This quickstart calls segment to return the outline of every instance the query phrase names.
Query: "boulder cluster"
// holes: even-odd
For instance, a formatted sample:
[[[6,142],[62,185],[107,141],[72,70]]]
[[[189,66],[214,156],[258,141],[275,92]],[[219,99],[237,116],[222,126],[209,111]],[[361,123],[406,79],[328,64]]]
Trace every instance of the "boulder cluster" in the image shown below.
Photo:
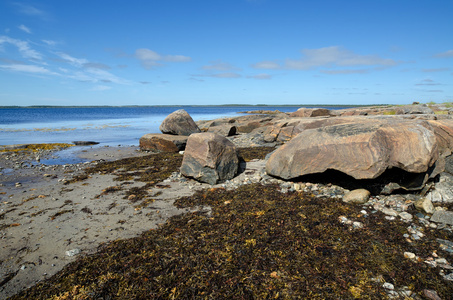
[[[364,188],[375,195],[384,194],[391,194],[397,191],[422,191],[427,198],[433,201],[453,202],[453,191],[446,182],[451,182],[453,139],[453,115],[444,107],[440,114],[426,105],[415,104],[399,107],[379,107],[332,110],[321,108],[302,108],[292,113],[283,113],[279,111],[256,112],[252,111],[238,117],[195,122],[185,110],[175,111],[165,119],[160,127],[162,134],[146,134],[140,140],[140,146],[142,150],[178,152],[185,151],[181,171],[182,175],[213,185],[233,178],[238,175],[239,163],[236,147],[274,146],[276,150],[267,157],[265,167],[266,174],[275,178],[295,182],[324,180],[327,173],[330,182],[350,188]],[[433,189],[432,181],[437,181],[439,188]]]

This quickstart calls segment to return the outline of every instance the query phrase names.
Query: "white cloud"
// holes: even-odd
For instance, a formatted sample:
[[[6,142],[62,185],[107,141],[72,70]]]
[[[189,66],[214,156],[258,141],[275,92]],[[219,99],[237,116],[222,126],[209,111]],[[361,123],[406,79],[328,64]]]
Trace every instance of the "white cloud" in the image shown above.
[[[176,62],[186,62],[191,61],[191,58],[186,56],[180,55],[161,55],[154,51],[149,49],[144,48],[140,48],[135,51],[135,57],[141,62],[142,66],[146,69],[151,69],[155,67],[162,66],[161,61]]]
[[[32,33],[30,29],[24,25],[23,24],[17,27],[19,28],[19,29],[29,34],[30,34]]]
[[[434,55],[434,57],[439,58],[444,58],[453,57],[453,50],[449,50],[441,53],[437,53],[439,54]]]
[[[313,69],[319,67],[352,66],[391,66],[396,65],[399,63],[391,59],[386,59],[376,55],[360,55],[338,46],[330,46],[332,47],[327,47],[315,49],[305,49],[301,50],[302,54],[302,58],[298,59],[287,59],[283,65],[279,64],[274,61],[265,61],[256,63],[251,67],[262,69],[284,69],[307,70]],[[350,71],[346,71],[346,73],[350,73]]]
[[[364,74],[369,73],[369,70],[363,69],[355,69],[357,70],[351,69],[352,70],[345,69],[347,70],[322,70],[321,73],[332,75],[345,74]]]
[[[290,69],[295,69],[306,70],[322,66],[326,67],[338,65],[337,66],[377,65],[390,66],[395,65],[398,63],[391,59],[385,59],[375,55],[361,55],[337,46],[331,46],[333,47],[328,47],[316,49],[305,49],[301,51],[303,55],[302,59],[296,60],[288,59],[285,64],[286,67]]]
[[[271,79],[272,77],[271,75],[264,73],[260,73],[262,74],[252,75],[254,76],[249,76],[246,78],[251,78],[255,79],[264,80]]]
[[[41,66],[32,65],[18,64],[13,64],[11,65],[0,65],[0,68],[12,71],[30,73],[40,74],[53,75],[58,75],[60,74],[51,71]]]
[[[65,53],[59,52],[58,51],[57,55],[66,62],[78,67],[82,67],[85,64],[89,63],[89,61],[85,59],[83,59],[75,58]]]
[[[221,72],[223,73],[207,74],[194,74],[190,76],[197,77],[204,77],[221,78],[238,78],[242,77],[240,74],[232,72]],[[194,78],[193,78],[191,79],[196,79]]]
[[[236,70],[240,70],[240,68],[237,68],[230,64],[222,61],[223,60],[215,60],[217,61],[212,61],[210,65],[203,66],[202,69],[205,70],[224,71]]]
[[[174,62],[186,62],[191,61],[191,58],[186,56],[180,55],[168,55],[164,56],[164,58],[165,61]]]
[[[280,69],[281,67],[277,62],[273,61],[263,61],[252,65],[253,68],[260,69]]]
[[[137,59],[142,60],[151,60],[155,61],[163,59],[161,58],[163,57],[154,51],[148,49],[142,48],[141,49],[137,49],[135,54]]]
[[[422,80],[420,83],[414,84],[417,86],[436,86],[441,85],[440,83],[436,83],[434,80],[430,79],[426,79]]]
[[[47,18],[47,13],[44,11],[37,8],[33,6],[20,3],[12,3],[18,7],[20,12],[24,14],[32,16],[36,16],[44,19]]]
[[[450,71],[450,68],[433,68],[431,69],[422,69],[423,72],[429,72],[427,73],[436,72]]]
[[[48,40],[43,40],[41,41],[50,46],[54,46],[58,43],[56,41]]]
[[[96,69],[107,70],[112,69],[109,66],[101,63],[87,63],[83,64],[83,67],[86,68],[91,68]]]
[[[0,46],[7,43],[16,46],[23,57],[30,59],[38,60],[42,60],[42,55],[38,52],[30,48],[28,42],[11,38],[7,36],[0,36]]]

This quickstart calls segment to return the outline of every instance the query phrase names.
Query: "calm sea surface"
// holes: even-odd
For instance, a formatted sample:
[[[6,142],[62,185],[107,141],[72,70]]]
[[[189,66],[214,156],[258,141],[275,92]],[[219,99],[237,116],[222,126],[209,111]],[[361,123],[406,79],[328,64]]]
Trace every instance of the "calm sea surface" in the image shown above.
[[[70,143],[74,141],[95,141],[103,145],[115,146],[120,145],[138,145],[140,137],[147,133],[160,133],[159,126],[167,115],[179,109],[185,109],[195,121],[243,115],[239,112],[254,110],[279,110],[283,112],[294,112],[300,107],[282,106],[182,106],[172,107],[166,106],[162,107],[82,107],[23,108],[0,108],[0,145],[36,143]]]

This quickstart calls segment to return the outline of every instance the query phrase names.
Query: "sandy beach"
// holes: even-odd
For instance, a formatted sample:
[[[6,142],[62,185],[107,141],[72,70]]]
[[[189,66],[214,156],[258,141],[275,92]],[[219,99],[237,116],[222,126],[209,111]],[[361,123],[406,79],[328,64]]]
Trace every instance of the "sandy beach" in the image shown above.
[[[148,192],[156,194],[152,205],[142,209],[135,208],[128,199],[124,199],[124,191],[105,193],[106,188],[120,186],[124,183],[114,180],[114,175],[94,175],[84,181],[68,184],[64,183],[100,161],[110,161],[128,157],[142,156],[150,153],[140,152],[137,147],[81,147],[72,150],[77,157],[91,162],[73,164],[45,166],[36,161],[36,154],[4,152],[0,154],[1,181],[0,192],[1,196],[0,211],[0,284],[0,299],[4,299],[25,288],[29,287],[61,270],[65,265],[75,260],[77,256],[92,253],[99,245],[113,240],[129,238],[156,227],[170,217],[188,210],[180,210],[173,206],[173,200],[180,196],[190,195],[193,191],[182,187],[177,183],[168,182],[165,187]],[[145,183],[129,182],[128,188]],[[41,160],[56,154],[49,152],[39,159]]]

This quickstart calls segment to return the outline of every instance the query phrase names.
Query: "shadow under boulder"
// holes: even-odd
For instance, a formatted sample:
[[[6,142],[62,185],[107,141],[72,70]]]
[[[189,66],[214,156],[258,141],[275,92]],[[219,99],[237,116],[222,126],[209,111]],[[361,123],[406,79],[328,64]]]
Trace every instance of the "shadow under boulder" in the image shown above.
[[[304,175],[291,180],[295,182],[305,182],[337,185],[349,190],[362,189],[367,189],[372,195],[399,193],[407,193],[421,190],[424,188],[429,176],[428,172],[420,173],[411,173],[398,168],[393,168],[387,170],[377,178],[373,179],[356,179],[342,172],[336,170],[330,169],[322,173]]]

